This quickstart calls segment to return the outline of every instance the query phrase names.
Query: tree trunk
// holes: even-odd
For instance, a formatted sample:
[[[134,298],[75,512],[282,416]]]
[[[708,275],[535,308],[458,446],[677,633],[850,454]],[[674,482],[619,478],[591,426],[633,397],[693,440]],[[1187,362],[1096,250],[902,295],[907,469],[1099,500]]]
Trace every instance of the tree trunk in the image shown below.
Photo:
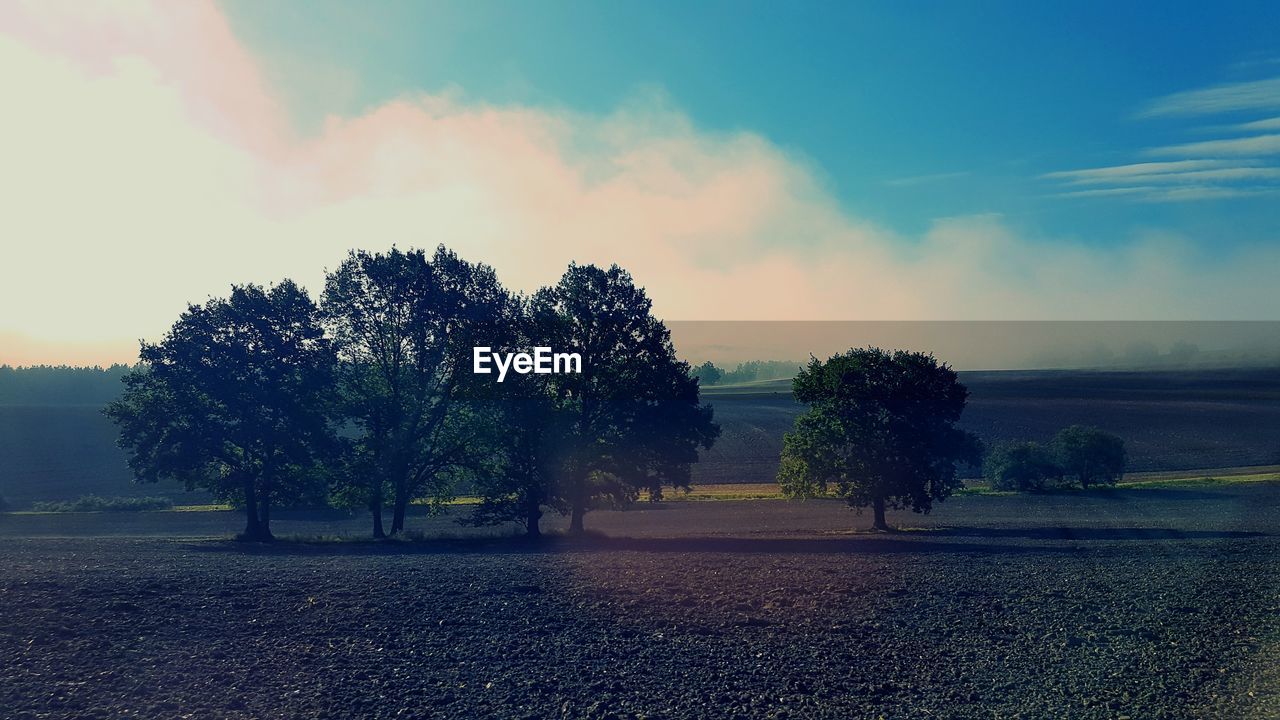
[[[586,511],[587,499],[585,474],[576,470],[569,483],[571,511],[571,520],[569,531],[571,535],[582,535],[584,531],[584,518]]]
[[[370,509],[373,520],[373,537],[377,539],[381,539],[386,537],[383,526],[383,505],[382,501],[381,488],[376,489],[376,494],[370,504]]]
[[[270,515],[271,511],[270,492],[266,491],[260,496],[260,504],[261,508],[259,522],[259,535],[258,539],[265,541],[269,541],[274,539],[270,529]]]
[[[877,530],[885,531],[889,530],[885,517],[885,498],[878,497],[873,500],[874,523],[873,527]]]
[[[542,512],[538,503],[531,501],[526,508],[526,535],[528,539],[538,539],[541,535],[539,524]]]
[[[393,512],[392,525],[390,533],[393,536],[397,534],[403,530],[407,505],[409,502],[407,481],[403,479],[398,479],[395,484],[395,492],[393,500]]]
[[[258,504],[253,481],[249,479],[244,482],[244,500],[247,524],[242,537],[247,540],[260,540],[260,528],[258,512]]]

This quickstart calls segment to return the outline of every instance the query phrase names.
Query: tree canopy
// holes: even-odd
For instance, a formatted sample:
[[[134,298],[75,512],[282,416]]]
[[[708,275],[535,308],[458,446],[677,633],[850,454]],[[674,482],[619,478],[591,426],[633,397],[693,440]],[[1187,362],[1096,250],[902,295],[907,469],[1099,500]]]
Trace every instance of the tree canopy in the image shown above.
[[[218,500],[241,503],[247,515],[245,538],[270,539],[271,506],[323,499],[324,487],[318,466],[335,448],[328,410],[335,356],[320,327],[317,308],[302,288],[287,280],[267,289],[254,285],[234,286],[229,297],[189,306],[159,344],[141,343],[141,366],[124,377],[125,393],[103,411],[121,427],[119,443],[128,453],[130,467],[140,481],[175,480],[209,490]]]
[[[886,529],[885,507],[908,507],[917,512],[929,512],[934,501],[945,499],[961,485],[956,466],[979,463],[982,447],[976,437],[956,427],[969,394],[952,369],[928,354],[867,348],[850,350],[824,361],[813,358],[792,383],[796,399],[811,406],[796,419],[794,429],[785,436],[778,479],[788,496],[805,497],[827,492],[830,486],[853,507],[873,507],[875,528]]]
[[[487,461],[480,438],[485,434],[483,408],[474,401],[486,391],[469,370],[473,345],[496,345],[513,319],[513,300],[487,265],[468,263],[441,246],[430,257],[422,250],[377,252],[353,251],[327,279],[322,304],[324,319],[341,360],[341,392],[343,413],[357,428],[345,474],[344,491],[371,510],[376,538],[383,536],[382,505],[389,499],[393,507],[391,534],[402,531],[409,502],[421,497],[437,503],[449,497],[454,475]]]
[[[713,385],[719,383],[724,375],[724,371],[710,361],[705,362],[691,369],[691,375],[699,380],[700,386],[704,386]]]
[[[556,443],[556,481],[549,499],[552,506],[571,515],[571,532],[582,532],[585,512],[598,502],[629,503],[643,488],[659,498],[662,486],[688,486],[690,464],[696,461],[699,448],[709,448],[719,434],[710,406],[700,403],[697,380],[690,376],[688,363],[678,360],[666,326],[651,314],[651,301],[622,268],[572,264],[557,285],[540,290],[530,301],[527,323],[551,346],[580,352],[584,360],[581,374],[552,375],[543,387],[550,402],[548,409],[563,434]]]

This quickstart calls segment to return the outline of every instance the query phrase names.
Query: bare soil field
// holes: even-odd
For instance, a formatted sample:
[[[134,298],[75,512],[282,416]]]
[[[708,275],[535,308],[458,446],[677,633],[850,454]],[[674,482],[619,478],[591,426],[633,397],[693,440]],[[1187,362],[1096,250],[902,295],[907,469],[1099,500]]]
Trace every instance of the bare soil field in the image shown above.
[[[411,528],[452,538],[381,544],[356,541],[249,546],[219,538],[240,525],[235,513],[155,513],[0,516],[0,714],[13,718],[128,717],[408,717],[1111,718],[1277,717],[1280,701],[1280,483],[1041,496],[954,497],[931,515],[891,514],[903,532],[885,535],[857,532],[869,522],[835,501],[731,501],[666,503],[588,516],[595,538],[530,545],[508,538],[474,536],[448,518],[413,517]],[[366,518],[294,513],[277,523],[277,534],[364,534]]]

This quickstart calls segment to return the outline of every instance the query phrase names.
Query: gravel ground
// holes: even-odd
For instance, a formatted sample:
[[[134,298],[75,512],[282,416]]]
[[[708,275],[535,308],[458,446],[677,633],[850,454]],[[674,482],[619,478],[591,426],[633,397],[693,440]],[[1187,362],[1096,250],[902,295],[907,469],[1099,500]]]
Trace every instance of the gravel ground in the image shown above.
[[[890,536],[849,532],[869,522],[833,502],[677,502],[624,513],[592,513],[587,524],[610,536],[531,547],[510,540],[471,538],[396,544],[347,543],[246,546],[219,539],[138,536],[148,522],[171,534],[174,514],[136,515],[121,523],[125,535],[82,536],[34,516],[0,517],[0,717],[97,717],[407,717],[1122,718],[1279,717],[1280,708],[1280,484],[1256,484],[1203,489],[1130,491],[1087,496],[955,498],[933,515],[891,517],[911,530]],[[281,523],[301,533],[304,519]]]

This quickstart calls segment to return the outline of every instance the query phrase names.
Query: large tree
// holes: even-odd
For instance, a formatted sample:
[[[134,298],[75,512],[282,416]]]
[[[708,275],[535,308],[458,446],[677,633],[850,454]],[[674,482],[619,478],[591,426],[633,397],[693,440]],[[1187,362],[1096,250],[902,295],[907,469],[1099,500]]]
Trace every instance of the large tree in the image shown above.
[[[778,481],[789,496],[805,497],[826,492],[830,485],[853,507],[873,507],[875,528],[886,530],[885,507],[908,507],[917,512],[928,512],[935,500],[943,500],[961,485],[956,465],[979,463],[982,448],[977,438],[955,426],[965,406],[968,392],[952,369],[926,354],[868,348],[853,349],[824,361],[813,358],[794,380],[793,387],[795,398],[811,407],[796,419],[794,430],[785,436]]]
[[[542,386],[551,405],[537,411],[550,413],[557,435],[536,445],[554,453],[554,485],[547,494],[551,506],[571,516],[570,532],[582,533],[585,513],[598,501],[632,502],[644,488],[659,496],[663,485],[688,486],[690,464],[696,461],[699,448],[709,448],[719,433],[709,405],[700,404],[697,380],[690,376],[689,365],[677,358],[666,326],[651,314],[651,301],[622,268],[571,264],[557,285],[540,290],[531,300],[528,321],[535,330],[529,334],[558,351],[580,352],[583,360],[581,373],[554,375]]]
[[[120,428],[119,444],[129,453],[129,465],[140,481],[175,480],[211,491],[219,500],[242,503],[247,518],[245,539],[270,540],[271,506],[324,497],[320,466],[335,445],[327,405],[335,358],[318,321],[317,308],[302,288],[287,280],[267,289],[255,285],[234,286],[229,297],[189,306],[159,344],[141,343],[141,366],[124,377],[126,390],[105,412]]]
[[[391,534],[402,531],[409,502],[420,497],[438,503],[448,498],[454,477],[488,461],[479,438],[486,430],[485,407],[475,400],[486,391],[470,369],[472,346],[495,344],[510,313],[511,298],[488,266],[466,262],[442,246],[431,256],[421,250],[377,252],[353,251],[327,279],[321,307],[341,361],[342,395],[345,414],[358,430],[347,466],[347,490],[366,504],[373,515],[373,535],[383,537],[383,505],[389,498],[393,509]]]

